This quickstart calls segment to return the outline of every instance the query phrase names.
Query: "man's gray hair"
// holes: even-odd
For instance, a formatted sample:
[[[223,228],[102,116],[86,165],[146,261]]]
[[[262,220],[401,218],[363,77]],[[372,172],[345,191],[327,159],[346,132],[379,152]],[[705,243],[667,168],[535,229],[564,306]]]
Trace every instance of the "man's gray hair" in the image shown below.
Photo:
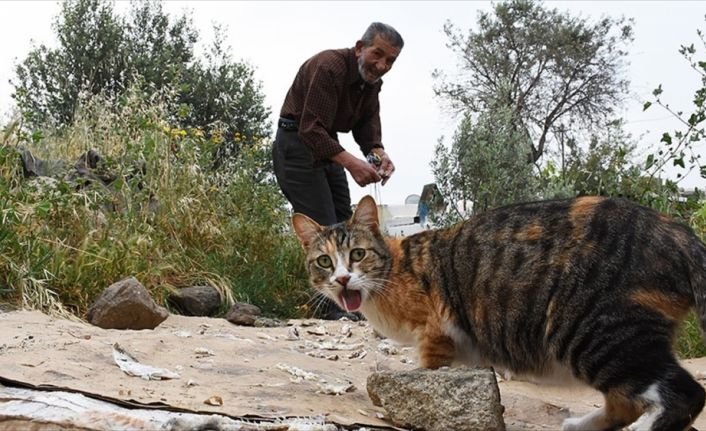
[[[379,35],[386,41],[397,48],[402,49],[404,45],[403,37],[390,25],[379,22],[373,22],[366,30],[361,39],[365,46],[371,46],[376,35]]]

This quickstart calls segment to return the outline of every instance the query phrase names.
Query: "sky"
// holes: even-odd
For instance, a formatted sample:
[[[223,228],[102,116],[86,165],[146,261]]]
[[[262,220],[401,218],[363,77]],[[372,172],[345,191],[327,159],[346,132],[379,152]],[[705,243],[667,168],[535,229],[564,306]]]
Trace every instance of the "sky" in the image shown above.
[[[371,194],[386,204],[401,204],[410,194],[420,194],[424,185],[434,181],[429,164],[439,138],[449,143],[458,119],[444,109],[442,103],[433,93],[432,70],[439,69],[451,74],[457,71],[458,58],[447,46],[443,26],[447,20],[463,31],[475,29],[478,11],[491,11],[492,3],[484,1],[284,1],[172,1],[164,1],[165,12],[176,15],[189,11],[202,38],[199,48],[205,47],[212,38],[214,22],[225,26],[233,58],[249,62],[255,69],[255,77],[262,82],[266,103],[271,109],[274,123],[286,93],[300,65],[313,54],[326,49],[352,47],[371,21],[381,21],[394,26],[405,39],[405,47],[391,71],[383,78],[384,84],[380,95],[383,142],[396,167],[396,172],[385,186],[361,188],[349,177],[352,201],[356,202],[364,195]],[[546,1],[545,7],[566,11],[594,22],[602,16],[624,16],[634,19],[634,41],[631,46],[627,74],[632,83],[629,97],[622,112],[628,129],[643,147],[658,141],[662,133],[679,127],[674,118],[656,106],[645,112],[641,111],[643,103],[651,98],[652,90],[662,83],[664,99],[675,109],[689,112],[694,92],[700,85],[700,78],[678,52],[680,45],[699,44],[696,29],[706,30],[706,2],[656,1]],[[8,82],[14,75],[14,65],[23,59],[32,47],[41,44],[56,46],[56,41],[50,26],[60,9],[56,1],[6,1],[0,1],[0,14],[3,18],[0,35],[4,42],[0,55],[0,118],[6,119],[12,110],[11,86]],[[694,173],[679,184],[685,188],[706,188],[706,181]],[[362,156],[350,133],[340,136],[341,143],[353,154]],[[117,1],[118,10],[127,10],[128,2]],[[706,59],[702,48],[699,59]]]

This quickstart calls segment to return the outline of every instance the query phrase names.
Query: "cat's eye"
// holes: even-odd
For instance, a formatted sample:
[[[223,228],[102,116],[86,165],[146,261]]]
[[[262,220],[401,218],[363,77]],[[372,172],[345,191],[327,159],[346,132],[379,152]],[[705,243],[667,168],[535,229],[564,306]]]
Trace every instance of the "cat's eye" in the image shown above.
[[[331,258],[327,255],[321,255],[316,260],[319,266],[323,268],[329,268],[332,266],[332,262]]]
[[[360,248],[356,248],[356,249],[351,250],[350,255],[351,260],[355,262],[361,261],[365,256],[366,252],[364,249]]]

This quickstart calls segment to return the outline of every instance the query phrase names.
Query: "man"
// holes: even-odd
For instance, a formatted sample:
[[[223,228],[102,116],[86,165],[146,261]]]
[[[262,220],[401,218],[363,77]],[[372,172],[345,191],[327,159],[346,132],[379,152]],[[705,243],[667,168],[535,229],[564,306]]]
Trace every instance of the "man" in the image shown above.
[[[295,212],[303,213],[322,225],[332,225],[346,220],[352,216],[350,194],[344,169],[348,171],[360,187],[381,181],[383,185],[396,169],[382,146],[378,96],[382,83],[381,77],[391,69],[404,44],[403,40],[397,31],[389,25],[376,22],[370,25],[354,48],[323,51],[308,59],[300,68],[282,106],[273,151],[274,170],[279,186]],[[359,158],[347,151],[339,144],[337,133],[350,131],[365,156],[374,163]],[[334,303],[329,303],[326,317],[335,318],[341,314]]]

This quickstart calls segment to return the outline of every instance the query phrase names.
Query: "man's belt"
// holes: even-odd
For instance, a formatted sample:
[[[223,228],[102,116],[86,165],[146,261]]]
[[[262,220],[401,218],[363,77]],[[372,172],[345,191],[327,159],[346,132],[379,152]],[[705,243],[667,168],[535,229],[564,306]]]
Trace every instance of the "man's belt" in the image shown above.
[[[296,121],[289,119],[280,117],[278,121],[278,127],[281,128],[286,131],[296,131],[298,130],[298,126]]]

